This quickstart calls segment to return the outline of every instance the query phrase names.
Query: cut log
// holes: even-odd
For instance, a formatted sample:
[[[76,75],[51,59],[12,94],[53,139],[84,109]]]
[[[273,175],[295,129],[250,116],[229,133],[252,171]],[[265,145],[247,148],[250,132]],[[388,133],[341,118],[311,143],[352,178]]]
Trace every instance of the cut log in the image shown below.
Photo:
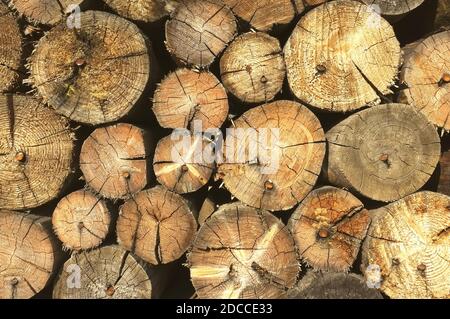
[[[439,164],[440,168],[440,172],[439,177],[437,192],[450,196],[450,150],[448,149],[444,151],[443,150]]]
[[[204,201],[199,211],[198,222],[198,223],[201,227],[212,215],[216,210],[216,206],[215,202],[211,199],[207,197]]]
[[[80,167],[89,188],[104,197],[111,199],[126,199],[140,191],[148,184],[151,169],[149,166],[148,159],[150,155],[151,141],[150,135],[145,131],[130,124],[121,123],[110,126],[96,129],[84,142],[81,150],[80,159]]]
[[[64,23],[55,27],[40,40],[30,60],[29,66],[31,75],[30,81],[44,101],[56,109],[58,113],[66,116],[75,121],[94,125],[116,121],[129,113],[142,94],[150,78],[150,65],[149,44],[144,34],[132,23],[120,17],[105,12],[93,11],[88,11],[80,14],[81,29],[71,29]]]
[[[391,202],[397,200],[418,190],[430,179],[438,163],[440,156],[440,139],[434,127],[415,107],[401,104],[387,104],[368,109],[351,116],[334,127],[327,133],[328,147],[328,165],[326,169],[329,180],[332,184],[352,189],[371,199],[386,202]]]
[[[400,101],[404,103],[416,106],[434,125],[450,132],[450,31],[445,31],[431,36],[414,46],[409,48],[401,74],[401,79],[408,87],[400,92]]]
[[[119,244],[139,257],[153,265],[166,264],[178,259],[185,253],[193,241],[197,228],[197,222],[187,202],[183,197],[160,186],[141,192],[125,203],[121,208],[117,225],[117,234]]]
[[[204,139],[202,135],[179,136],[177,137],[170,135],[160,140],[156,148],[153,163],[154,172],[158,181],[168,189],[180,194],[190,193],[198,190],[208,183],[215,167],[214,144]]]
[[[55,25],[61,22],[68,14],[72,13],[76,6],[81,5],[86,0],[10,0],[10,5],[31,22],[40,24]]]
[[[366,6],[355,1],[339,0],[326,3],[310,11],[300,21],[294,30],[284,49],[288,80],[291,91],[300,100],[319,109],[336,112],[345,112],[355,110],[367,105],[372,106],[380,103],[380,95],[387,95],[392,93],[390,87],[394,85],[397,75],[401,60],[401,50],[393,29],[387,21],[380,17]]]
[[[371,6],[377,12],[383,15],[392,16],[404,15],[404,14],[408,13],[416,8],[422,4],[426,0],[406,0],[408,1],[402,0],[362,0],[362,2],[366,4]]]
[[[399,201],[376,210],[372,212],[373,221],[363,248],[363,271],[367,273],[371,268],[379,267],[381,277],[381,290],[391,298],[450,298],[450,269],[449,265],[450,255],[450,215],[449,211],[450,203],[450,197],[441,194],[429,192],[421,192],[409,196]]]
[[[0,92],[10,91],[18,82],[20,75],[18,70],[21,66],[22,48],[22,40],[20,28],[14,16],[6,5],[0,2],[0,30],[3,30],[0,33]]]
[[[7,211],[0,211],[0,299],[21,299],[33,297],[46,287],[50,280],[53,272],[57,271],[59,262],[62,256],[61,251],[56,239],[52,234],[50,218]]]
[[[347,191],[340,189],[326,186],[311,192],[301,203],[290,218],[288,226],[294,238],[298,252],[305,262],[318,270],[340,272],[347,272],[353,264],[359,252],[362,242],[366,235],[370,222],[368,211],[364,209],[364,205],[357,198]]]
[[[304,9],[303,0],[226,0],[222,0],[225,4],[229,6],[236,15],[243,20],[251,25],[252,28],[261,31],[269,31],[274,25],[287,25],[295,18],[297,14],[302,13]]]
[[[285,226],[274,216],[267,212],[257,210],[239,203],[225,204],[201,227],[188,256],[188,262],[190,269],[191,279],[199,298],[255,298],[268,299],[282,297],[288,289],[294,286],[300,267],[297,259],[293,240]]]
[[[206,130],[210,128],[217,128],[221,127],[227,117],[229,109],[228,98],[225,89],[215,75],[207,71],[198,72],[184,68],[170,73],[161,83],[155,91],[153,102],[153,110],[160,125],[165,128],[171,128],[175,129],[184,128],[193,129],[195,124],[201,124],[201,129]]]
[[[247,103],[254,103],[267,102],[273,100],[276,94],[281,91],[286,73],[286,68],[279,41],[275,38],[260,32],[250,32],[242,35],[235,39],[226,50],[223,55],[220,62],[220,69],[222,81],[227,90],[229,91],[240,100]]]
[[[198,67],[206,67],[213,63],[216,58],[234,38],[237,33],[237,25],[235,17],[229,8],[216,0],[192,0],[188,1],[181,1],[172,15],[166,26],[166,46],[168,51],[172,54],[176,61],[186,65],[190,65]]]
[[[104,0],[105,3],[110,7],[117,13],[122,16],[129,19],[138,21],[147,22],[154,22],[159,20],[169,15],[175,8],[177,1],[169,0],[131,0],[127,1],[119,0]]]
[[[74,141],[74,136],[69,127],[67,121],[33,98],[19,95],[0,95],[0,208],[15,210],[29,209],[42,205],[56,198],[68,184],[72,171]]]
[[[111,214],[105,202],[89,192],[84,190],[79,190],[64,197],[58,204],[53,213],[52,222],[54,230],[58,237],[66,248],[72,250],[85,250],[98,247],[104,240],[108,234],[111,222]]]
[[[443,28],[450,29],[450,3],[446,0],[438,0],[437,14],[435,20],[435,24],[434,22],[435,29]]]
[[[74,253],[70,259],[65,263],[53,290],[53,299],[147,299],[160,297],[163,287],[161,284],[161,272],[154,268],[149,266],[128,252],[117,246],[107,246],[87,252]]]
[[[325,273],[309,271],[299,282],[298,286],[288,292],[288,298],[291,299],[383,299],[383,297],[379,291],[369,287],[363,277],[352,273],[348,274],[338,273]]]
[[[234,122],[234,127],[228,131],[225,150],[226,159],[219,167],[219,175],[223,180],[226,187],[233,195],[246,204],[254,207],[273,211],[290,209],[306,197],[314,186],[320,172],[325,152],[325,137],[319,121],[315,115],[304,106],[298,103],[290,101],[278,101],[251,109]]]

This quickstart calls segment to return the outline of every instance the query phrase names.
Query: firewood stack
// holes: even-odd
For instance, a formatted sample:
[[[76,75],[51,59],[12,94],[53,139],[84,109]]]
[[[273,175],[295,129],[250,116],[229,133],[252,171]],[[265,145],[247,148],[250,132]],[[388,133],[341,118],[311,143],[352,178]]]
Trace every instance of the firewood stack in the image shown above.
[[[331,1],[251,0],[167,0],[101,1],[0,0],[0,299],[49,298],[207,298],[450,298],[450,41],[448,0],[430,7],[429,1],[339,0]],[[418,21],[407,41],[398,34],[401,24],[430,9],[437,21]]]

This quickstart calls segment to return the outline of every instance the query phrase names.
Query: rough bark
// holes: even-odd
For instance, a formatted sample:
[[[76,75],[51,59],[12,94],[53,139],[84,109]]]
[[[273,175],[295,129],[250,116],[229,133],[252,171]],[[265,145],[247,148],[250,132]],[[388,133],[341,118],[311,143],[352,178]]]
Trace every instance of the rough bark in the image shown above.
[[[440,157],[440,140],[434,127],[417,109],[412,106],[400,104],[387,104],[374,107],[354,114],[334,127],[327,133],[328,147],[328,165],[326,169],[329,180],[332,184],[352,189],[367,197],[378,201],[391,202],[397,200],[418,190],[429,180],[437,165]]]
[[[288,298],[291,299],[383,299],[382,295],[377,289],[369,288],[363,277],[352,273],[351,274],[335,273],[324,273],[309,271],[300,281],[296,287],[288,292]]]
[[[171,135],[160,140],[156,148],[153,163],[154,170],[157,180],[168,189],[180,194],[190,193],[198,190],[208,183],[215,167],[213,148],[214,144],[204,139],[203,135],[190,135],[177,138]]]
[[[65,263],[53,290],[53,298],[58,299],[143,299],[158,298],[163,288],[161,285],[161,272],[154,268],[150,267],[128,252],[117,246],[107,246],[87,252],[74,253],[70,259]],[[78,273],[80,278],[79,287],[76,286]]]
[[[183,64],[199,67],[206,67],[213,63],[216,58],[232,40],[236,36],[237,30],[237,25],[235,17],[229,8],[218,1],[214,0],[191,0],[189,1],[181,1],[169,20],[166,25],[166,46],[169,52],[174,56],[175,60]]]
[[[68,15],[74,10],[73,6],[77,6],[83,3],[84,0],[10,0],[11,6],[30,21],[34,23],[53,25],[60,23]]]
[[[294,238],[298,252],[305,262],[318,270],[340,272],[347,272],[353,264],[359,252],[361,244],[365,237],[370,223],[370,219],[368,211],[364,209],[364,205],[357,198],[347,191],[340,189],[326,186],[311,192],[301,203],[290,218],[288,226]]]
[[[166,16],[175,9],[178,1],[166,0],[130,0],[126,1],[120,0],[104,0],[104,2],[116,12],[120,15],[126,18],[133,20],[145,22],[154,22],[160,20]]]
[[[363,248],[363,271],[367,273],[372,267],[379,267],[381,274],[381,290],[391,298],[450,298],[450,269],[449,265],[450,255],[450,216],[449,212],[450,198],[441,194],[429,192],[421,192],[406,197],[399,201],[372,212],[373,221]]]
[[[151,155],[151,137],[147,132],[131,124],[120,123],[115,125],[98,128],[85,140],[82,147],[80,157],[80,167],[89,188],[104,197],[111,199],[126,199],[130,197],[143,189],[149,183],[150,169],[148,159]]]
[[[387,95],[392,93],[390,88],[395,82],[401,60],[401,50],[393,29],[389,23],[364,5],[355,1],[339,0],[326,3],[310,11],[300,21],[294,30],[284,49],[288,80],[290,88],[294,95],[302,101],[319,109],[336,112],[343,112],[355,110],[367,105],[372,106],[380,103],[380,95]]]
[[[66,116],[75,121],[94,125],[116,121],[129,113],[142,94],[150,78],[150,55],[149,44],[145,36],[134,24],[120,17],[105,12],[95,11],[87,11],[80,14],[81,29],[70,29],[65,23],[58,25],[40,39],[34,52],[30,59],[30,81],[40,96],[59,113]]]
[[[8,91],[14,88],[20,77],[19,69],[21,68],[22,46],[22,41],[21,32],[18,24],[14,16],[6,5],[0,2],[0,30],[3,30],[0,33],[0,92]]]
[[[408,87],[400,92],[400,101],[417,107],[434,125],[450,132],[450,30],[432,35],[419,43],[411,45],[405,50],[408,53],[405,58],[405,62],[401,74],[401,79],[405,84]]]
[[[34,98],[20,95],[0,95],[0,208],[16,210],[33,208],[44,204],[56,198],[68,183],[72,170],[74,142],[74,137],[65,119],[59,116]]]
[[[153,265],[166,264],[178,259],[185,253],[193,241],[197,228],[197,223],[193,213],[190,208],[187,201],[180,196],[158,185],[157,187],[141,192],[125,203],[121,208],[117,225],[117,234],[120,245],[138,256]]]
[[[278,101],[251,109],[233,122],[235,130],[228,132],[225,150],[226,159],[219,167],[219,175],[223,180],[226,187],[235,197],[250,206],[273,211],[290,209],[303,199],[312,190],[320,172],[325,152],[325,137],[319,121],[314,114],[301,104],[290,101]]]
[[[160,125],[165,128],[171,128],[176,129],[183,128],[194,129],[194,125],[201,123],[201,129],[206,130],[210,128],[217,128],[221,127],[227,117],[229,109],[228,98],[225,89],[215,75],[207,71],[198,72],[184,68],[170,73],[161,83],[156,90],[153,99],[153,110]]]
[[[253,28],[260,31],[270,31],[274,25],[287,25],[300,13],[304,11],[304,5],[302,0],[221,0],[227,5],[228,5],[237,16],[249,24]]]
[[[91,193],[85,190],[79,190],[64,197],[58,204],[53,213],[52,220],[53,228],[56,234],[63,244],[65,248],[77,251],[90,249],[98,247],[104,240],[108,234],[111,222],[111,214],[105,202]]]
[[[260,32],[250,32],[237,37],[226,50],[223,55],[220,62],[220,69],[222,81],[226,89],[240,100],[247,103],[254,103],[267,102],[273,100],[277,94],[281,91],[286,73],[285,63],[279,41],[275,38]]]
[[[52,236],[51,223],[50,218],[7,211],[0,211],[0,299],[18,299],[31,298],[41,291],[48,283],[53,273],[57,270],[58,264],[61,258],[61,251],[56,239]]]
[[[188,256],[188,262],[190,269],[191,279],[199,298],[278,298],[284,295],[286,291],[294,286],[300,267],[297,261],[293,240],[285,226],[274,216],[267,212],[257,210],[239,203],[224,205],[201,227]]]

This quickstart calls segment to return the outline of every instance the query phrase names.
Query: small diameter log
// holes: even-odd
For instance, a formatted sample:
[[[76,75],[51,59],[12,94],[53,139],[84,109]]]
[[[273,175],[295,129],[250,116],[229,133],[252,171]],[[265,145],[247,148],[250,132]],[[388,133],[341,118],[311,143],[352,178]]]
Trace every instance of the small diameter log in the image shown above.
[[[160,140],[156,148],[153,163],[154,172],[158,181],[168,189],[180,194],[190,193],[198,190],[208,183],[215,167],[214,156],[213,143],[204,139],[203,135],[176,136],[170,135]]]
[[[18,70],[21,66],[22,46],[21,48],[22,42],[21,31],[14,15],[10,12],[8,7],[0,1],[0,30],[2,30],[0,33],[0,92],[3,92],[11,90],[19,80],[19,72]]]
[[[353,264],[358,254],[361,244],[365,237],[370,223],[370,218],[368,212],[357,198],[347,191],[340,189],[326,186],[311,192],[301,203],[290,218],[288,226],[294,238],[298,252],[305,262],[318,270],[340,272],[347,272]]]
[[[31,298],[41,291],[48,284],[53,272],[57,270],[59,262],[61,258],[61,251],[56,239],[52,234],[51,223],[50,218],[7,211],[0,211],[0,299],[18,299]]]
[[[58,113],[66,116],[75,121],[94,125],[116,121],[126,115],[136,103],[145,89],[150,77],[150,58],[147,39],[144,34],[134,24],[120,17],[105,12],[93,11],[88,11],[79,14],[81,29],[70,29],[65,22],[55,27],[40,40],[30,60],[29,66],[31,75],[30,81],[44,101],[56,109]]]
[[[437,165],[440,157],[440,139],[434,127],[415,107],[401,104],[386,104],[367,109],[351,116],[334,127],[327,133],[328,147],[328,165],[326,169],[329,180],[332,184],[352,189],[371,199],[386,202],[391,202],[397,200],[418,190],[429,180]]]
[[[378,273],[382,291],[392,298],[450,298],[450,269],[449,265],[450,255],[450,216],[449,212],[450,198],[441,194],[429,192],[421,192],[406,197],[399,201],[371,212],[373,221],[363,248],[363,271],[369,276],[373,269],[378,269]]]
[[[250,24],[252,28],[261,31],[269,31],[274,25],[287,25],[295,18],[297,14],[301,13],[304,9],[303,0],[225,0],[221,0],[227,5],[228,5],[237,16],[246,22]]]
[[[279,41],[275,38],[260,32],[250,32],[242,35],[235,39],[226,50],[223,55],[220,62],[220,69],[222,81],[226,89],[240,100],[247,103],[254,103],[267,102],[273,100],[276,94],[281,91],[286,73],[286,68]]]
[[[291,299],[383,299],[383,297],[379,291],[369,287],[363,277],[352,273],[348,274],[340,273],[325,273],[309,271],[298,284],[298,286],[288,292],[288,298]]]
[[[214,0],[192,0],[188,1],[181,1],[175,11],[167,22],[166,27],[166,46],[168,51],[172,54],[176,61],[186,65],[192,65],[198,67],[206,67],[213,63],[216,58],[234,38],[237,33],[237,23],[233,14],[229,8],[218,1]]]
[[[355,110],[367,105],[372,106],[380,103],[380,95],[392,94],[390,87],[394,85],[397,75],[401,60],[401,49],[390,24],[365,5],[355,1],[339,0],[326,3],[310,11],[300,21],[294,30],[284,49],[288,80],[290,88],[294,95],[302,101],[319,109],[336,112],[345,112]]]
[[[165,128],[171,128],[175,129],[184,128],[193,129],[195,124],[200,122],[202,130],[221,127],[228,115],[229,107],[227,94],[223,86],[217,78],[211,72],[205,71],[198,72],[185,68],[170,73],[161,83],[156,90],[153,99],[153,110],[160,125]]]
[[[151,140],[149,134],[145,131],[130,124],[121,123],[110,126],[96,129],[84,142],[81,150],[80,159],[80,168],[83,174],[87,184],[93,191],[104,197],[111,199],[126,199],[145,188],[148,183],[150,167],[148,161],[150,155],[150,148]]]
[[[402,0],[362,0],[362,2],[366,4],[371,6],[373,10],[383,15],[390,16],[397,16],[406,14],[413,10],[422,4],[426,0],[406,0],[408,1]]]
[[[10,5],[29,20],[34,23],[50,25],[55,25],[61,22],[66,16],[74,11],[76,7],[82,4],[84,0],[10,0]]]
[[[408,87],[400,92],[400,101],[404,103],[416,106],[434,125],[450,132],[450,31],[440,32],[427,38],[415,46],[406,57],[405,61],[401,74],[401,79]]]
[[[82,252],[78,254],[74,253],[70,259],[65,263],[53,290],[53,299],[147,299],[160,297],[163,287],[161,284],[161,272],[157,269],[151,267],[117,245],[104,247],[87,252]]]
[[[74,141],[74,136],[70,129],[67,121],[32,97],[17,95],[0,95],[0,208],[19,210],[33,208],[44,204],[56,198],[67,185],[72,172]]]
[[[193,247],[188,256],[188,262],[190,269],[191,279],[199,298],[255,298],[268,299],[282,297],[288,289],[294,286],[300,267],[297,259],[293,240],[285,226],[273,215],[267,212],[257,210],[239,203],[225,204],[201,227],[194,242]]]
[[[276,101],[250,110],[234,121],[234,127],[228,131],[225,150],[226,159],[219,167],[219,175],[223,180],[226,187],[233,195],[246,204],[254,207],[273,211],[290,209],[306,197],[314,186],[320,172],[325,152],[325,137],[319,121],[315,115],[304,106],[298,103],[290,101]]]
[[[153,265],[166,264],[178,259],[185,253],[193,241],[197,228],[197,222],[187,202],[183,197],[160,186],[158,186],[152,189],[141,192],[125,203],[121,208],[117,225],[117,231],[118,241],[121,246]]]
[[[105,202],[89,192],[84,190],[79,190],[64,197],[58,204],[53,213],[52,220],[53,228],[58,237],[62,242],[65,248],[72,250],[85,250],[98,247],[104,240],[109,232],[111,221],[111,214]]]
[[[145,22],[154,22],[159,20],[163,18],[168,15],[174,9],[177,4],[177,1],[169,0],[130,0],[126,1],[120,0],[104,0],[104,2],[116,12],[120,15],[126,18],[133,20]]]

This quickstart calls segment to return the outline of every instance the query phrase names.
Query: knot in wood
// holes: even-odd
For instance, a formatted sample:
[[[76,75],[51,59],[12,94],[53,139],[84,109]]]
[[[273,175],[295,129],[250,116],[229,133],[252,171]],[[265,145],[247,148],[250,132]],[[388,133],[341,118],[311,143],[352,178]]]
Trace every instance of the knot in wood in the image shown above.
[[[322,228],[318,231],[318,234],[319,238],[324,239],[328,238],[330,235],[330,233],[328,229]]]
[[[187,165],[185,164],[182,165],[182,170],[183,172],[187,172],[189,169]]]
[[[265,189],[269,191],[274,189],[274,183],[272,181],[268,180],[264,183],[264,185]]]
[[[115,288],[111,285],[108,285],[106,290],[105,293],[110,297],[112,297],[113,296],[115,292]]]
[[[126,179],[129,179],[130,177],[130,173],[126,171],[125,170],[122,174],[122,177]]]
[[[20,162],[24,162],[26,159],[26,154],[24,152],[20,151],[21,152],[16,153],[15,158],[16,161]]]
[[[10,280],[10,285],[14,287],[15,286],[17,286],[19,282],[18,278],[15,277]]]
[[[427,268],[425,264],[422,263],[417,266],[417,270],[421,272],[424,272],[426,269]]]
[[[398,258],[393,258],[392,260],[392,264],[396,266],[400,265],[400,262]]]
[[[450,74],[448,73],[444,73],[442,77],[438,83],[438,84],[440,87],[446,84],[450,83]]]
[[[326,66],[322,64],[320,64],[316,66],[316,69],[319,74],[324,74],[327,70]]]
[[[81,231],[84,227],[84,223],[83,222],[79,222],[78,225],[78,229]]]
[[[79,67],[85,66],[86,62],[87,61],[83,58],[79,58],[75,61],[75,65]]]
[[[262,82],[260,83],[266,84],[268,81],[268,79],[263,75],[260,80]]]

